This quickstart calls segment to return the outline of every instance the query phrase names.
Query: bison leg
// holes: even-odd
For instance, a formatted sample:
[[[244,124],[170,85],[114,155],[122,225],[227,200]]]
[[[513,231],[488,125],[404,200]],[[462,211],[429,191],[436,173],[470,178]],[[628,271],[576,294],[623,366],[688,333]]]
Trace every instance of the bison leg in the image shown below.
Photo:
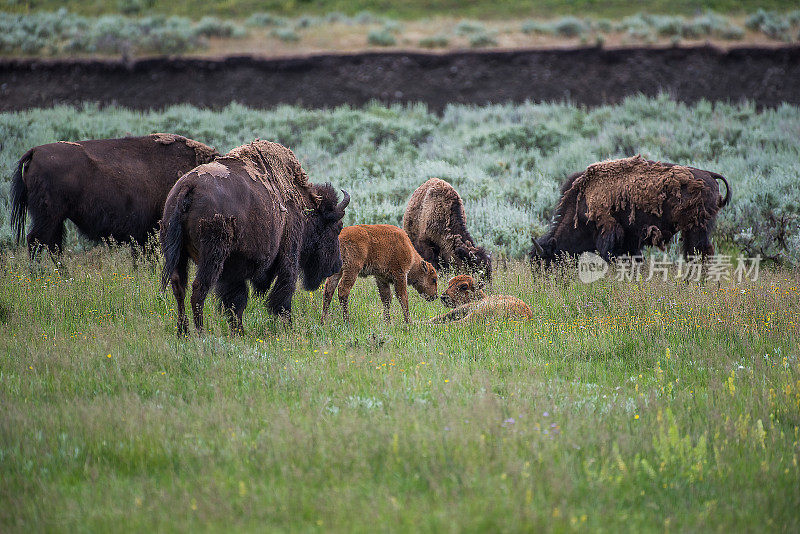
[[[198,268],[197,275],[192,285],[192,294],[190,299],[193,315],[195,327],[198,333],[202,332],[203,326],[203,309],[205,301],[209,292],[216,282],[222,269],[222,265],[208,265],[208,263],[201,260],[201,264]]]
[[[27,236],[27,241],[31,260],[35,259],[38,252],[41,247],[46,247],[51,255],[60,253],[63,243],[63,239],[64,223],[63,219],[48,220],[41,216],[39,217],[34,217],[33,225]]]
[[[617,234],[621,232],[621,228],[618,228],[613,231],[602,231],[595,240],[595,247],[598,253],[598,255],[608,262],[611,262],[611,257],[617,245]]]
[[[682,237],[683,253],[686,260],[691,255],[701,255],[704,263],[707,256],[713,256],[715,251],[710,239],[708,231],[701,228],[692,228],[683,232]]]
[[[395,293],[400,303],[403,313],[404,319],[407,324],[410,324],[408,299],[407,284],[407,276],[404,272],[402,275],[394,275],[394,281]]]
[[[351,270],[343,271],[343,273],[339,285],[338,292],[339,300],[342,307],[343,318],[345,322],[349,322],[349,310],[348,306],[349,294],[357,279],[357,271]]]
[[[193,313],[195,327],[198,333],[202,331],[203,325],[203,307],[209,291],[216,285],[223,270],[224,265],[229,256],[232,245],[234,228],[232,218],[227,218],[221,215],[217,215],[212,219],[200,219],[201,244],[197,272],[192,285],[193,289],[190,301]]]
[[[220,299],[221,307],[229,322],[232,334],[243,334],[243,329],[242,317],[248,301],[248,290],[246,282],[241,278],[228,278],[223,274],[216,286],[216,291]]]
[[[186,335],[188,332],[188,320],[185,311],[185,297],[188,278],[188,257],[182,256],[179,260],[178,264],[170,279],[172,290],[177,303],[178,320],[177,327],[177,331],[178,335]]]
[[[326,279],[324,286],[323,305],[322,310],[321,325],[325,323],[330,305],[337,287],[343,273],[339,272]]]
[[[386,323],[390,323],[391,320],[390,315],[390,309],[392,296],[390,283],[386,280],[378,277],[376,277],[376,282],[380,298],[384,307],[384,318]]]
[[[292,296],[297,284],[298,273],[296,268],[292,268],[288,265],[281,265],[277,272],[275,280],[267,301],[268,309],[288,324],[291,324],[291,312]]]

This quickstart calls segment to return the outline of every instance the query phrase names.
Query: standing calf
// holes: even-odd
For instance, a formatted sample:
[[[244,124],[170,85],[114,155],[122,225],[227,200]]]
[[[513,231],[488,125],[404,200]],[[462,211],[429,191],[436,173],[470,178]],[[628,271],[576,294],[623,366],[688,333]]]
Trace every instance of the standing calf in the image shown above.
[[[392,225],[378,224],[380,225],[357,225],[344,228],[339,235],[342,264],[340,272],[329,277],[325,283],[322,319],[324,324],[334,292],[341,281],[339,288],[339,297],[345,321],[349,321],[348,304],[349,294],[358,276],[374,276],[384,308],[384,319],[390,323],[391,285],[394,285],[395,293],[400,303],[406,323],[409,323],[407,283],[411,284],[426,300],[434,300],[437,295],[437,274],[435,268],[418,254],[404,231]]]

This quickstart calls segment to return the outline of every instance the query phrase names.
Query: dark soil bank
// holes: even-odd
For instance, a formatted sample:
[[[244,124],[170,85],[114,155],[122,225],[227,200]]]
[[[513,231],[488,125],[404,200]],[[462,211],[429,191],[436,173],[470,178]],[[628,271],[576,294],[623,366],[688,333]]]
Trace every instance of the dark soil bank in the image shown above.
[[[800,47],[743,48],[726,51],[708,47],[656,49],[645,48],[608,50],[597,48],[485,52],[456,52],[442,55],[400,52],[273,59],[234,57],[216,60],[155,58],[131,62],[83,60],[0,60],[0,111],[88,102],[146,109],[187,102],[199,106],[220,107],[234,101],[259,109],[283,103],[326,108],[342,104],[360,105],[374,99],[383,102],[425,102],[434,110],[440,110],[448,103],[474,103],[566,100],[588,106],[618,102],[626,96],[641,93],[652,96],[663,90],[679,100],[690,102],[702,99],[735,102],[748,98],[761,106],[775,106],[783,102],[800,104]]]

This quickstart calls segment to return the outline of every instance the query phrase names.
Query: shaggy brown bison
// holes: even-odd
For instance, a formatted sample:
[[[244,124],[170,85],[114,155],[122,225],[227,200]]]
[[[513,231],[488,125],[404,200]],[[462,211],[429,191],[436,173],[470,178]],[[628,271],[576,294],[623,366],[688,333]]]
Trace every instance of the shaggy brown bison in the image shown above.
[[[232,150],[212,163],[199,166],[181,177],[169,193],[164,208],[160,235],[165,259],[162,281],[162,291],[170,281],[178,307],[178,332],[185,333],[189,326],[184,307],[189,257],[197,264],[197,274],[192,286],[191,304],[196,329],[200,332],[203,326],[203,306],[209,290],[214,287],[234,332],[242,331],[242,314],[248,301],[248,279],[257,294],[264,294],[272,287],[267,303],[269,311],[290,322],[292,298],[300,272],[306,289],[315,290],[325,278],[339,271],[341,264],[338,236],[349,197],[346,192],[341,203],[330,184],[312,185],[292,151],[276,143],[257,140]]]
[[[422,296],[429,300],[435,299],[437,295],[437,274],[435,268],[428,262],[421,258],[402,229],[392,225],[378,224],[380,225],[358,225],[344,228],[339,236],[342,258],[342,267],[340,271],[328,278],[325,284],[322,317],[324,324],[334,292],[339,284],[339,297],[345,322],[349,320],[348,305],[349,294],[358,276],[374,276],[384,308],[384,319],[390,323],[391,285],[394,285],[395,293],[401,305],[405,321],[409,323],[407,283],[411,284]]]
[[[414,246],[423,258],[432,263],[437,269],[453,267],[456,272],[464,272],[476,273],[487,282],[491,282],[492,267],[490,254],[482,247],[476,246],[474,240],[466,228],[465,215],[462,199],[451,185],[439,178],[431,178],[414,191],[407,205],[403,220],[403,227]]]
[[[730,201],[730,189],[724,177],[713,172],[667,163],[648,161],[638,155],[630,158],[600,162],[589,166],[586,170],[570,176],[562,188],[562,195],[551,226],[547,234],[539,239],[534,239],[530,255],[531,261],[543,260],[547,264],[561,254],[577,255],[587,251],[596,251],[607,261],[613,256],[629,255],[639,256],[644,246],[665,247],[676,233],[681,232],[684,255],[699,254],[704,256],[715,254],[710,238],[718,211]],[[726,186],[726,196],[721,198],[717,180],[722,180]]]
[[[134,242],[142,246],[150,233],[156,230],[168,192],[181,175],[198,165],[212,161],[219,153],[214,149],[196,141],[174,134],[153,134],[149,136],[53,143],[35,147],[26,152],[18,162],[11,184],[12,228],[16,233],[17,242],[21,241],[25,228],[26,209],[32,216],[32,226],[26,238],[32,257],[35,253],[37,243],[54,252],[62,247],[64,221],[70,219],[84,235],[91,239],[112,238],[120,242]]]
[[[464,323],[478,321],[486,321],[500,318],[511,319],[530,319],[534,316],[529,306],[523,301],[517,297],[505,295],[495,295],[487,296],[480,285],[476,285],[475,279],[468,275],[460,275],[451,279],[448,285],[448,289],[442,294],[441,299],[446,306],[456,308],[452,311],[431,319],[427,323],[444,323],[451,322]]]

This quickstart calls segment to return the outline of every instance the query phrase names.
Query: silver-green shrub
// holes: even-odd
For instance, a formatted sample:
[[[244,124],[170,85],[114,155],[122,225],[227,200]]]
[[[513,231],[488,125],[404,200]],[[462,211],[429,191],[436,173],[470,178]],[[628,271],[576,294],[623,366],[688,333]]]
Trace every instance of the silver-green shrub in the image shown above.
[[[18,158],[31,146],[61,140],[75,140],[169,131],[192,137],[225,151],[257,137],[278,141],[293,149],[314,181],[328,181],[351,192],[353,198],[345,223],[401,223],[406,201],[415,188],[429,178],[438,176],[452,183],[464,198],[469,228],[478,241],[501,255],[520,258],[527,252],[532,234],[541,234],[547,227],[559,197],[559,186],[568,175],[595,161],[640,153],[649,158],[713,170],[726,176],[732,187],[733,201],[720,212],[714,238],[735,243],[743,252],[774,257],[791,264],[800,264],[800,175],[796,172],[800,154],[800,107],[791,105],[759,110],[752,104],[682,104],[663,96],[656,98],[632,97],[617,105],[588,109],[567,104],[512,104],[481,106],[450,105],[440,114],[430,113],[424,105],[386,106],[375,104],[359,109],[340,107],[330,110],[308,110],[283,105],[272,111],[254,110],[234,103],[217,112],[183,105],[157,112],[67,107],[0,114],[0,199],[0,217],[5,221],[0,230],[0,243],[10,243],[8,184]]]

